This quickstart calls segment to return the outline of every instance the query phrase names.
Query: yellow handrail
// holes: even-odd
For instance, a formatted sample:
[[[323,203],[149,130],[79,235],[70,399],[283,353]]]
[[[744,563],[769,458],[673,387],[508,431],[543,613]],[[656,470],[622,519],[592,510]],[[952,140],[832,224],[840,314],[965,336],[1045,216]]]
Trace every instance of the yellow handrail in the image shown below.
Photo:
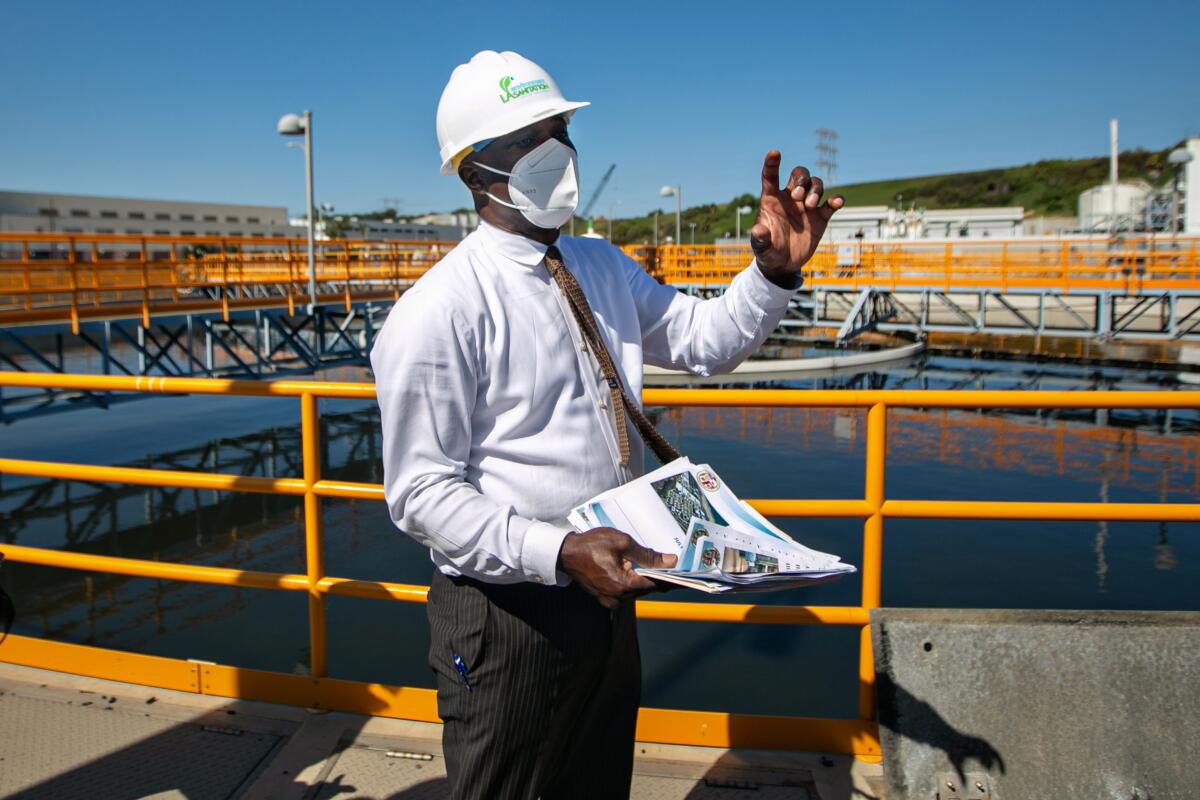
[[[0,474],[300,496],[304,497],[306,574],[270,573],[78,553],[0,543],[0,551],[12,561],[125,575],[264,589],[303,591],[308,595],[311,677],[305,678],[218,665],[189,663],[13,635],[0,650],[0,660],[164,687],[433,721],[437,719],[431,690],[361,684],[328,677],[325,599],[330,595],[424,603],[428,587],[330,576],[324,573],[320,498],[331,497],[383,500],[383,486],[320,478],[318,397],[373,399],[373,384],[314,381],[251,381],[0,372],[0,386],[119,392],[226,395],[300,398],[303,476],[270,478],[211,473],[131,468],[0,458]],[[887,518],[1023,520],[1100,520],[1200,521],[1200,503],[1099,503],[893,500],[885,495],[887,415],[890,408],[1200,408],[1200,393],[1164,392],[893,391],[703,390],[654,389],[643,392],[646,405],[787,408],[866,408],[865,490],[861,499],[764,499],[748,501],[762,513],[776,516],[861,518],[864,522],[859,606],[770,606],[639,600],[638,616],[645,619],[727,623],[844,625],[860,627],[858,720],[837,720],[758,716],[645,708],[639,718],[638,735],[643,741],[842,752],[870,758],[879,756],[874,697],[874,670],[868,626],[869,610],[881,605],[883,529]]]

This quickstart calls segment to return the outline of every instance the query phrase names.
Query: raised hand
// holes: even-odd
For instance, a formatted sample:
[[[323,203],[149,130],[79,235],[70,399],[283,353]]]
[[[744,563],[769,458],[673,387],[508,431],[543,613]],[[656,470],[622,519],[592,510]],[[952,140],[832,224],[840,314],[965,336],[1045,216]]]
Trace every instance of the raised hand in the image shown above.
[[[596,528],[583,533],[569,535],[564,539],[559,558],[560,567],[605,607],[612,609],[617,607],[621,599],[652,591],[658,588],[654,582],[633,572],[633,565],[654,568],[670,568],[678,561],[676,555],[665,555],[641,546],[629,535],[612,528]]]
[[[760,268],[768,278],[777,281],[798,273],[813,255],[833,214],[845,204],[844,197],[836,196],[821,204],[824,187],[821,179],[811,176],[808,169],[802,166],[794,168],[786,185],[781,189],[779,183],[780,152],[773,150],[766,154],[762,172],[762,191],[757,219],[750,231],[750,243]]]

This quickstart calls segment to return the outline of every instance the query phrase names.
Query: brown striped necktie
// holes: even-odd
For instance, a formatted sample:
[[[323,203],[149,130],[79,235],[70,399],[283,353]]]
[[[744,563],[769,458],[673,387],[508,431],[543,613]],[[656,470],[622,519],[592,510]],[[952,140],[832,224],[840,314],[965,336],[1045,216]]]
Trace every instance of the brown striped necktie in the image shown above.
[[[583,291],[563,260],[559,249],[552,245],[546,251],[545,260],[549,273],[565,296],[577,322],[585,342],[596,358],[609,388],[620,457],[621,466],[628,467],[630,448],[625,416],[621,409],[626,410],[642,438],[662,463],[667,463],[680,457],[680,453],[667,441],[626,392],[615,365],[603,340]]]

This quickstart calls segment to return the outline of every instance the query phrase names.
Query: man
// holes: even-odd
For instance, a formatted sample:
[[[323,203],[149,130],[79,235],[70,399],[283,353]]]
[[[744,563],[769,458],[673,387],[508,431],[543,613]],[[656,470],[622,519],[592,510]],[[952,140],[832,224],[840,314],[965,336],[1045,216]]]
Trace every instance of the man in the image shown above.
[[[643,362],[706,374],[730,370],[757,348],[779,320],[841,197],[821,205],[822,182],[797,167],[783,189],[778,186],[779,152],[766,155],[760,213],[751,233],[755,259],[719,298],[699,302],[655,281],[606,241],[560,235],[578,201],[576,153],[567,131],[570,116],[586,103],[566,101],[547,72],[516,53],[483,51],[454,71],[439,103],[437,122],[443,174],[456,174],[470,192],[482,223],[476,230],[405,293],[390,314],[371,354],[382,418],[386,500],[398,528],[429,547],[436,567],[429,595],[430,664],[436,676],[446,762],[453,798],[612,798],[628,796],[632,771],[633,739],[640,692],[640,663],[632,598],[655,587],[631,566],[672,566],[676,557],[645,550],[624,533],[605,527],[577,534],[564,519],[574,505],[642,473],[641,442],[627,433],[640,414]],[[626,414],[622,392],[633,406]]]

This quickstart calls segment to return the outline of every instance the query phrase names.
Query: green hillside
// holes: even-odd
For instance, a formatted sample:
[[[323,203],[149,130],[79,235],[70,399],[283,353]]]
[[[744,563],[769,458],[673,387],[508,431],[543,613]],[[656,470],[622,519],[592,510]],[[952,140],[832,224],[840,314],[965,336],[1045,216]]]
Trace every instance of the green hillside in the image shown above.
[[[1108,180],[1109,161],[1107,157],[1049,160],[1018,166],[951,174],[906,178],[834,187],[831,191],[845,196],[849,205],[895,205],[902,194],[903,205],[937,209],[997,206],[1022,206],[1030,215],[1075,215],[1079,193]],[[746,194],[725,203],[696,206],[683,210],[681,231],[684,244],[691,241],[690,223],[696,223],[695,243],[710,243],[735,232],[734,208],[747,204],[757,210],[757,196]],[[1167,156],[1174,146],[1158,151],[1134,150],[1118,155],[1121,180],[1141,179],[1157,186],[1170,177]],[[653,214],[641,217],[612,220],[612,240],[619,244],[653,242]],[[660,216],[660,238],[674,235],[674,211],[665,209]],[[598,233],[608,236],[608,221],[597,217],[595,224]],[[742,217],[743,236],[753,221],[754,213]],[[576,233],[586,230],[586,221],[576,220]]]

